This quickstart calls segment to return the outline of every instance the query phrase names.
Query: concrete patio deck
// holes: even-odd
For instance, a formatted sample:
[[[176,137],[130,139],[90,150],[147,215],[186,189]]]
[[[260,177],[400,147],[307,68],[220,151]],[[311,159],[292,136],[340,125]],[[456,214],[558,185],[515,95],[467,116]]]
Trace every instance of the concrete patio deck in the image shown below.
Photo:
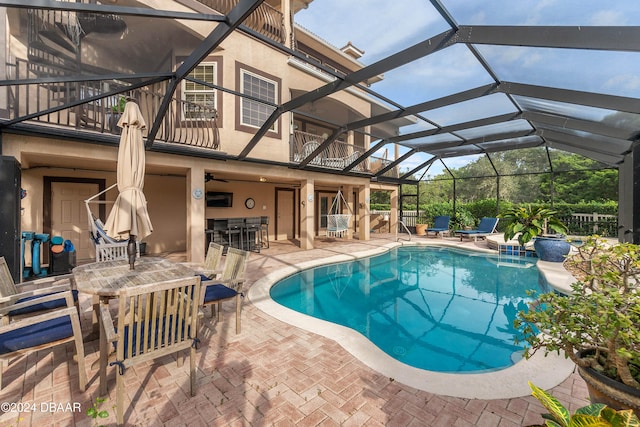
[[[171,357],[127,370],[129,408],[125,411],[125,424],[140,426],[418,426],[523,426],[541,423],[544,409],[532,396],[504,399],[484,400],[453,397],[418,390],[372,370],[333,340],[287,324],[261,311],[246,297],[242,314],[242,333],[236,336],[232,302],[224,311],[224,320],[219,324],[206,315],[201,337],[202,344],[197,357],[198,375],[197,396],[189,397],[188,363],[179,368]],[[94,402],[98,387],[97,371],[98,341],[85,343],[89,382],[86,392],[78,391],[77,364],[72,361],[74,351],[72,345],[32,353],[14,360],[4,371],[4,388],[0,393],[0,426],[93,426],[94,420],[86,416],[86,410]],[[250,257],[247,287],[270,273],[297,263],[367,250],[395,241],[395,235],[376,234],[367,242],[318,238],[314,250],[303,251],[289,242],[271,242],[271,247]],[[572,411],[588,402],[585,384],[576,372],[550,391]],[[109,412],[109,417],[97,422],[102,425],[115,424],[115,370],[109,370],[109,397],[99,408]],[[81,300],[82,325],[88,332],[91,327],[91,305],[88,297]],[[458,238],[444,239],[449,242],[476,248],[486,247],[484,242],[459,242]],[[184,261],[184,254],[168,254],[169,259]],[[67,410],[79,402],[80,411]],[[4,409],[25,409],[19,413]]]

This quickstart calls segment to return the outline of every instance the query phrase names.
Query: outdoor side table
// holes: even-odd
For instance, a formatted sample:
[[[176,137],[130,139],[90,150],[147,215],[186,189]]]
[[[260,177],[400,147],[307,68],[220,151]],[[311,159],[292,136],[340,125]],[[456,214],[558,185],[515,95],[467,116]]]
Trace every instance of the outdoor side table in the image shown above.
[[[110,299],[117,298],[123,289],[141,285],[160,282],[193,276],[195,274],[192,269],[182,264],[156,257],[141,257],[136,260],[134,270],[130,270],[128,259],[92,263],[79,266],[72,270],[78,291],[99,297],[99,303],[94,305],[94,332],[98,332],[100,337],[100,395],[106,395],[107,391],[106,370],[106,364],[109,352],[109,347],[105,336],[99,332],[103,329],[100,324],[100,304],[108,304]]]

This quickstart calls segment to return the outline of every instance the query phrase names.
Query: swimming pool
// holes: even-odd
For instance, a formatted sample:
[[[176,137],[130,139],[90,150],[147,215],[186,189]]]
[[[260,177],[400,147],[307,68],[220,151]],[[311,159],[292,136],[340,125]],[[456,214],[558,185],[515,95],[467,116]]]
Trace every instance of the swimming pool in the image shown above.
[[[532,259],[499,258],[491,255],[440,247],[399,247],[379,255],[307,269],[280,280],[270,290],[271,298],[284,306],[301,313],[351,328],[367,338],[388,355],[401,362],[416,368],[439,372],[462,373],[489,372],[509,367],[521,359],[521,348],[514,344],[513,320],[518,310],[525,309],[531,297],[525,292],[530,289],[545,291],[545,284]]]

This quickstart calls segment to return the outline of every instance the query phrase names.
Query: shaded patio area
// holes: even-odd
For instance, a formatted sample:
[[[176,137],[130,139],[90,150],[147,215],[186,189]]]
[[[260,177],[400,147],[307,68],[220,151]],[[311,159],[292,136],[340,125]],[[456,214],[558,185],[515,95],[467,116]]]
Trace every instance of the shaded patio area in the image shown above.
[[[355,358],[334,341],[289,325],[262,312],[245,297],[242,315],[243,333],[236,335],[232,304],[225,306],[223,323],[216,323],[207,312],[201,336],[202,344],[197,356],[198,374],[197,396],[189,397],[188,365],[178,368],[173,358],[130,368],[128,375],[128,397],[132,403],[125,413],[125,424],[143,426],[212,426],[242,425],[247,426],[385,425],[394,426],[517,426],[539,424],[545,411],[533,397],[492,400],[454,398],[420,391],[383,376]],[[94,402],[98,387],[98,341],[85,343],[89,381],[87,392],[79,393],[73,345],[33,353],[15,360],[5,371],[4,388],[0,393],[0,401],[33,405],[21,413],[9,412],[0,415],[0,425],[67,425],[92,426],[94,421],[86,416],[86,409]],[[395,234],[373,234],[371,240],[364,242],[317,238],[314,250],[302,251],[292,243],[272,242],[270,248],[250,257],[247,287],[267,274],[292,264],[342,254],[359,252],[395,241]],[[575,373],[551,392],[572,411],[588,402],[584,381]],[[112,368],[109,372],[109,399],[99,406],[110,414],[101,424],[108,425],[115,422],[115,376]],[[91,300],[86,298],[81,301],[81,321],[87,333],[91,327]],[[48,401],[57,404],[80,402],[82,411],[45,411]],[[487,247],[483,241],[460,242],[455,237],[448,241],[470,247]],[[184,254],[166,254],[169,259],[184,261]]]

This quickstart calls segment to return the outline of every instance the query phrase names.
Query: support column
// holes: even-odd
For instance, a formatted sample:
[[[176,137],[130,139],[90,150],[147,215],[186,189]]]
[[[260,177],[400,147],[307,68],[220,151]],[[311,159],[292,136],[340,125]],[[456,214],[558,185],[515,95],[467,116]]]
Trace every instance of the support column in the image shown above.
[[[390,231],[395,233],[398,229],[399,213],[399,187],[398,187],[391,191],[390,198],[390,212],[389,223]]]
[[[200,263],[204,263],[205,257],[205,244],[206,239],[205,234],[206,220],[204,168],[200,166],[193,166],[187,174],[187,180],[186,191],[188,192],[186,205],[187,213],[187,260],[191,262]]]
[[[314,220],[315,205],[314,194],[314,180],[307,180],[302,182],[300,194],[301,194],[300,209],[301,220],[300,229],[300,243],[301,249],[312,249],[314,246],[314,239],[315,235]]]
[[[350,219],[346,236],[347,239],[353,239],[353,232],[355,228],[356,221],[355,214],[356,210],[355,209],[355,203],[353,192],[354,189],[352,185],[345,185],[343,194],[345,197],[346,202],[348,206],[343,211],[343,213],[354,213]]]
[[[370,226],[371,228],[370,219],[370,184],[368,181],[364,186],[359,188],[359,200],[363,201],[363,208],[359,210],[359,231],[358,235],[360,240],[365,241],[370,240]]]
[[[292,0],[281,0],[281,10],[284,18],[285,38],[283,44],[288,47],[292,47],[292,39],[291,41],[292,33],[292,28],[293,24],[292,19],[293,19],[292,15],[291,6]]]

